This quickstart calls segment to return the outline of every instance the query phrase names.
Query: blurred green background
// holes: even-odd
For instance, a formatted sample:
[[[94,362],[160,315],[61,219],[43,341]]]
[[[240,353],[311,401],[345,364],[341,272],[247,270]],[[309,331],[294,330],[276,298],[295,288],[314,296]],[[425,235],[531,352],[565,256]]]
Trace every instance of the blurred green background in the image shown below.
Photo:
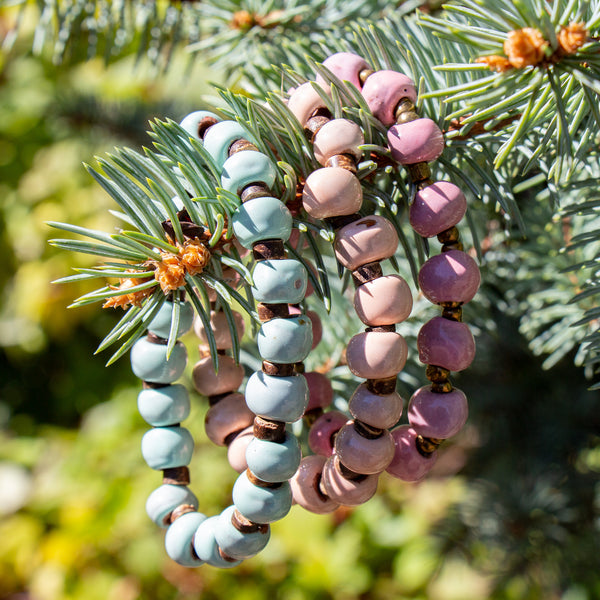
[[[135,66],[131,58],[105,66],[99,59],[60,68],[28,52],[30,41],[25,36],[11,54],[0,57],[0,250],[3,260],[0,282],[0,598],[16,600],[108,600],[192,598],[251,600],[262,598],[307,599],[394,599],[467,600],[500,599],[589,600],[600,597],[600,422],[599,399],[569,355],[548,372],[541,368],[542,359],[532,355],[511,311],[491,310],[495,328],[478,336],[478,359],[457,382],[470,398],[471,415],[466,429],[444,449],[433,474],[421,484],[410,485],[382,476],[378,495],[363,507],[318,517],[294,507],[289,517],[275,524],[267,551],[231,571],[180,568],[164,555],[162,536],[144,513],[145,498],[160,482],[160,475],[145,467],[138,447],[146,426],[135,408],[139,386],[125,359],[106,369],[103,358],[92,353],[118,314],[93,307],[68,311],[65,307],[86,289],[81,285],[54,286],[49,282],[94,259],[51,249],[46,242],[53,235],[44,221],[63,221],[100,229],[112,228],[111,203],[81,165],[117,145],[139,146],[150,143],[145,133],[149,119],[156,117],[182,118],[221,76],[198,64],[189,72],[185,56],[178,56],[168,74],[156,77],[147,64]],[[188,426],[198,440],[191,482],[203,512],[214,514],[228,504],[234,477],[222,450],[208,443],[202,427],[206,405],[196,397]],[[189,338],[191,364],[196,358]]]

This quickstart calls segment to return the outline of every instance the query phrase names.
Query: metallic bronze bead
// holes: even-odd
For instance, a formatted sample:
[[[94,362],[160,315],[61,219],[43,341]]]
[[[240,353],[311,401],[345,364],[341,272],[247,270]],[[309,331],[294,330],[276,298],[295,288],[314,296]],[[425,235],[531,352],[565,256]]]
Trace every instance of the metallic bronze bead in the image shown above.
[[[359,420],[355,420],[353,424],[354,428],[358,434],[367,439],[378,439],[383,435],[386,430],[379,428],[371,426],[364,422]]]
[[[448,369],[441,367],[433,365],[426,365],[426,376],[429,381],[436,383],[442,383],[448,381],[450,373]]]
[[[379,395],[387,395],[392,393],[396,390],[397,376],[395,375],[388,378],[380,379],[367,379],[365,383],[368,390],[372,393]]]
[[[239,531],[242,533],[251,533],[259,531],[262,533],[266,533],[269,527],[268,524],[263,524],[255,523],[248,519],[244,516],[236,509],[232,513],[231,521],[232,525]]]
[[[284,482],[267,482],[262,480],[257,477],[247,468],[246,474],[249,481],[254,485],[265,488],[276,489],[282,486]]]
[[[257,147],[251,142],[245,139],[238,139],[232,143],[228,150],[228,156],[231,156],[236,153],[242,151],[259,151]]]
[[[253,258],[256,260],[264,260],[281,259],[286,257],[286,253],[283,241],[281,240],[263,240],[253,245]]]
[[[431,176],[431,170],[428,162],[420,162],[411,165],[407,165],[406,167],[413,182],[416,183],[429,180]]]
[[[379,261],[375,261],[361,266],[352,272],[352,276],[355,286],[356,287],[383,276],[383,273],[381,265]]]
[[[163,469],[163,484],[177,485],[186,486],[190,484],[190,474],[189,470],[187,466],[182,466],[173,468]]]
[[[294,372],[294,364],[273,363],[269,361],[262,361],[262,371],[268,375],[285,377],[292,376]]]
[[[184,504],[177,507],[165,518],[165,522],[169,524],[174,522],[178,518],[187,513],[192,512],[196,512],[196,508],[192,505]]]
[[[262,322],[268,321],[274,318],[286,318],[290,316],[288,304],[281,303],[273,304],[257,303],[257,310],[259,318]]]
[[[355,157],[351,155],[347,154],[340,154],[330,157],[326,162],[325,167],[337,167],[346,169],[355,174],[357,173],[357,166]]]
[[[438,241],[443,244],[450,244],[458,242],[460,238],[460,234],[458,228],[455,226],[450,228],[439,233],[437,236]]]
[[[311,142],[313,141],[316,134],[321,128],[331,120],[328,116],[317,115],[311,117],[307,122],[304,130],[306,138]]]
[[[416,439],[416,445],[417,449],[422,456],[429,458],[433,452],[435,452],[443,440],[433,438],[429,438],[418,435]]]
[[[375,71],[371,69],[364,69],[359,72],[359,78],[360,82],[364,85],[368,77],[374,73]]]
[[[255,438],[280,443],[284,442],[286,437],[286,426],[284,422],[270,420],[257,416],[254,418],[253,433]]]
[[[250,184],[243,189],[240,195],[240,198],[243,203],[256,198],[265,197],[272,197],[273,195],[272,191],[265,185],[261,184]]]

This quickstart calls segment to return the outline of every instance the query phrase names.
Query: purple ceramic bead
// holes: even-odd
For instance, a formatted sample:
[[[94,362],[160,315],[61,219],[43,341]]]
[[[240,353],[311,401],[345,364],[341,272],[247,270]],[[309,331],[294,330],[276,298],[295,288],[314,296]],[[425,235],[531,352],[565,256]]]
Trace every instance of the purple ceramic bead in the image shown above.
[[[350,506],[354,506],[362,504],[369,500],[375,493],[377,488],[378,479],[378,475],[367,475],[366,477],[354,480],[347,479],[341,474],[339,464],[339,458],[335,455],[331,455],[324,464],[322,477],[323,485],[329,498],[343,505]]]
[[[416,194],[409,210],[410,224],[417,233],[423,237],[434,237],[443,231],[456,225],[465,215],[467,206],[466,199],[459,187],[450,182],[439,181],[420,190]]]
[[[326,106],[318,92],[314,89],[314,84],[310,82],[306,82],[293,91],[288,101],[288,108],[298,120],[303,128],[316,110],[320,108],[325,108]]]
[[[475,355],[475,342],[468,326],[464,323],[451,320],[440,317],[435,317],[426,323],[419,332],[417,339],[417,344],[419,355],[419,360],[423,363],[442,367],[454,371],[461,371],[467,368],[473,360]]]
[[[348,417],[340,412],[336,411],[330,411],[320,416],[314,423],[310,429],[308,440],[309,448],[316,454],[324,456],[330,456],[333,452],[335,437],[337,433],[348,421]]]
[[[368,439],[360,435],[352,423],[342,426],[335,439],[335,452],[342,464],[354,472],[364,474],[375,474],[383,472],[394,456],[394,441],[390,433],[386,430],[380,437],[373,439]]]
[[[299,505],[311,512],[318,514],[324,514],[332,512],[339,507],[338,503],[333,501],[322,493],[319,487],[321,480],[323,468],[326,461],[325,456],[314,455],[303,458],[295,475],[290,481],[290,485],[292,492],[294,501]]]
[[[333,402],[333,390],[330,381],[324,374],[317,372],[308,372],[304,374],[309,390],[309,400],[306,412],[310,411],[317,408],[326,408]]]
[[[363,84],[360,80],[359,75],[362,70],[371,68],[367,62],[361,57],[355,54],[347,52],[339,52],[328,57],[322,64],[341,81],[347,81],[351,83],[359,89],[361,89]],[[317,75],[316,79],[317,83],[323,87],[329,87],[322,77]]]
[[[408,418],[411,425],[416,432],[425,437],[440,439],[446,439],[455,435],[465,424],[468,414],[468,405],[466,396],[462,391],[456,388],[447,393],[439,393],[433,392],[430,385],[419,388],[413,395],[410,401],[408,411]]]
[[[404,165],[433,161],[442,154],[444,147],[444,140],[442,132],[435,122],[427,118],[422,118],[410,122],[394,125],[388,130],[388,142],[393,159]]]
[[[424,457],[418,450],[416,446],[416,441],[417,433],[409,425],[403,425],[391,432],[395,442],[395,454],[390,464],[386,470],[389,474],[404,481],[411,482],[419,481],[431,470],[437,459],[437,453],[435,452],[428,457]]]
[[[361,206],[363,197],[361,184],[354,174],[348,170],[340,167],[329,167],[313,171],[307,178],[304,186],[302,199],[304,208],[308,214],[315,218],[320,219],[334,216],[349,215],[357,212]]]
[[[352,337],[347,346],[346,357],[347,363],[351,372],[359,377],[366,379],[379,379],[394,376],[404,368],[406,362],[408,351],[406,342],[400,334],[393,332],[363,332]]]
[[[333,119],[321,127],[315,135],[313,143],[313,149],[315,157],[320,164],[325,167],[329,158],[336,155],[347,154],[352,155],[358,162],[362,156],[362,151],[359,147],[364,143],[364,137],[362,131],[358,125],[352,121],[345,119]]]
[[[362,94],[365,100],[375,117],[381,121],[385,126],[392,126],[396,121],[395,110],[401,99],[406,98],[410,99],[413,103],[416,102],[417,94],[414,83],[410,78],[403,74],[395,71],[387,70],[382,70],[372,74],[367,78],[362,90]]]
[[[479,287],[481,278],[477,264],[468,254],[459,250],[451,250],[432,257],[421,267],[418,278],[421,291],[430,302],[438,304],[449,302],[467,303],[474,297]]]
[[[395,392],[390,394],[382,395],[376,394],[370,391],[364,382],[355,391],[349,402],[349,410],[353,417],[371,426],[383,429],[389,429],[397,423],[402,413],[403,405],[403,399]]]

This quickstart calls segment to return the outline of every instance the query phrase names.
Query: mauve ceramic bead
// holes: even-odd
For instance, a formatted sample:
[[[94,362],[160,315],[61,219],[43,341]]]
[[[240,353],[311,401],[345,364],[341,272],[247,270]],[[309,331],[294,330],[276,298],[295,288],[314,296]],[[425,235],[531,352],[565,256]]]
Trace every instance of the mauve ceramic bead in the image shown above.
[[[409,210],[409,218],[412,228],[423,237],[433,237],[459,223],[466,213],[467,204],[465,196],[458,186],[446,181],[439,181],[422,189],[416,193]]]
[[[373,215],[358,220],[345,226],[338,231],[334,245],[335,252],[337,260],[346,268],[352,271],[360,266],[370,262],[383,260],[395,254],[398,243],[398,235],[392,223],[384,217]]]
[[[243,394],[237,393],[233,393],[223,398],[209,408],[205,418],[205,427],[206,433],[210,440],[217,445],[226,446],[226,440],[231,434],[241,431],[252,424],[254,419],[254,415],[246,405]]]
[[[348,416],[338,411],[330,411],[320,416],[314,423],[310,429],[308,437],[308,444],[311,450],[316,454],[324,456],[329,456],[333,453],[334,443],[334,436],[348,421]]]
[[[207,396],[220,394],[236,390],[241,385],[244,375],[244,370],[242,366],[235,363],[232,357],[225,355],[219,355],[219,370],[216,374],[210,355],[199,360],[194,367],[192,374],[195,388],[201,394]]]
[[[306,82],[293,91],[288,101],[288,108],[300,123],[302,127],[305,127],[306,123],[316,110],[327,107],[325,103],[311,82]]]
[[[228,446],[227,456],[230,466],[239,473],[241,473],[247,469],[247,464],[245,456],[246,449],[253,437],[253,426],[249,426],[238,434]]]
[[[375,493],[377,488],[378,479],[378,475],[366,475],[366,477],[356,480],[350,480],[345,478],[339,471],[339,458],[335,455],[331,455],[327,460],[324,466],[322,475],[323,485],[328,496],[334,501],[347,506],[356,506],[364,503],[370,499]]]
[[[404,279],[397,275],[387,275],[373,280],[359,286],[356,290],[354,298],[354,308],[361,321],[370,326],[378,326],[399,323],[407,319],[411,312],[413,303],[410,288]]]
[[[414,429],[407,425],[403,425],[391,432],[395,442],[395,451],[394,456],[390,464],[386,470],[390,475],[407,482],[414,482],[420,480],[431,470],[437,459],[437,453],[435,452],[428,457],[421,455],[416,446],[416,440],[417,434]]]
[[[367,439],[359,434],[352,423],[348,423],[339,431],[335,439],[335,452],[342,464],[356,473],[367,474],[374,474],[383,472],[394,456],[394,442],[389,432],[385,431],[379,438]]]
[[[366,379],[378,379],[390,377],[401,371],[406,363],[408,350],[406,342],[402,336],[394,332],[363,332],[352,337],[347,347],[346,356],[348,366],[351,372],[359,377]]]
[[[406,165],[436,160],[442,153],[444,148],[444,140],[442,131],[432,119],[423,118],[410,122],[394,125],[388,130],[387,136],[392,158],[401,164]]]
[[[215,338],[217,349],[228,349],[232,348],[232,340],[227,319],[223,311],[211,311],[210,316],[210,326]],[[206,344],[208,340],[204,326],[200,318],[196,316],[194,322],[194,330],[196,334]],[[233,311],[236,331],[240,341],[244,332],[245,326],[243,318],[237,311]]]
[[[296,473],[290,481],[294,502],[305,509],[316,514],[326,514],[334,511],[340,505],[327,497],[323,495],[319,488],[322,473],[326,458],[319,455],[313,455],[303,458]]]
[[[407,76],[399,72],[388,70],[382,70],[371,74],[367,79],[362,90],[362,94],[365,100],[375,117],[381,121],[385,126],[393,125],[396,121],[395,110],[401,99],[406,98],[410,99],[413,103],[416,102],[417,94],[414,82]]]
[[[447,393],[439,393],[433,392],[430,385],[419,388],[413,395],[408,406],[408,418],[411,425],[418,434],[429,438],[446,439],[455,435],[464,425],[468,416],[468,404],[466,396],[462,391],[456,388]]]
[[[417,339],[417,345],[419,353],[419,360],[424,364],[436,365],[454,371],[461,371],[467,368],[473,360],[475,355],[475,342],[468,326],[464,323],[451,320],[440,317],[435,317],[426,323],[419,332]]]
[[[352,121],[345,119],[335,119],[330,121],[321,127],[316,134],[313,141],[313,149],[315,157],[320,164],[325,166],[328,159],[335,155],[348,154],[354,156],[357,161],[362,157],[362,150],[358,148],[364,143],[364,136],[359,126]]]
[[[438,304],[449,302],[467,303],[475,296],[481,281],[479,269],[474,259],[464,252],[457,250],[451,250],[432,257],[421,267],[418,278],[421,291],[430,302]]]
[[[363,85],[359,77],[361,70],[370,69],[369,64],[361,57],[355,54],[347,52],[339,52],[328,57],[322,64],[341,81],[347,81],[351,83],[359,89],[361,89]],[[328,86],[321,76],[317,75],[316,80],[319,85],[324,86]]]
[[[403,399],[395,392],[384,395],[379,395],[370,391],[364,382],[355,391],[349,402],[349,410],[354,418],[374,427],[385,429],[389,429],[397,423],[402,413],[403,405]]]
[[[323,329],[321,320],[319,316],[315,311],[307,310],[306,315],[311,319],[313,340],[311,349],[313,349],[318,345],[322,338]]]
[[[330,381],[324,374],[317,372],[308,372],[304,374],[308,387],[309,393],[309,399],[306,411],[312,410],[316,408],[326,408],[333,402],[333,390]]]
[[[307,178],[304,186],[302,199],[304,208],[308,214],[317,219],[323,219],[328,217],[354,214],[360,209],[363,197],[362,188],[358,179],[353,173],[346,169],[339,167],[328,167],[313,171]]]

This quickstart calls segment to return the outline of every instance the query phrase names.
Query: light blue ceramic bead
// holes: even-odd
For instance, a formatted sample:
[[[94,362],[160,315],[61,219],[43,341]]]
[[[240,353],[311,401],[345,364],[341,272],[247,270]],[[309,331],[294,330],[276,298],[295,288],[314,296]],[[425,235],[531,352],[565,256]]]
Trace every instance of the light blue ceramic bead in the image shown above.
[[[235,236],[244,247],[250,249],[255,242],[266,239],[279,239],[286,241],[290,238],[292,227],[292,215],[285,205],[278,199],[271,197],[260,197],[248,201],[241,205],[233,214],[232,223]]]
[[[167,345],[152,343],[146,338],[140,338],[133,346],[130,354],[132,370],[136,376],[145,381],[157,383],[172,383],[178,379],[183,373],[187,362],[187,352],[185,346],[179,342],[176,343],[168,360],[166,356],[167,349]]]
[[[257,302],[261,302],[274,304],[281,303],[296,304],[303,300],[306,292],[308,278],[305,267],[298,261],[294,259],[280,259],[276,260],[264,260],[256,263],[253,274],[254,285],[252,289],[254,298]]]
[[[218,545],[228,556],[241,560],[252,557],[260,552],[267,544],[270,538],[270,527],[264,524],[259,531],[248,533],[243,533],[236,529],[231,521],[232,515],[235,510],[235,506],[230,506],[222,512],[219,518],[219,523],[215,530],[215,538]]]
[[[143,389],[138,396],[138,409],[141,415],[148,424],[157,427],[173,425],[179,423],[187,418],[190,412],[190,404],[189,395],[186,388],[180,384],[175,384],[153,389]]]
[[[204,561],[198,558],[193,551],[193,540],[197,529],[206,518],[202,513],[194,512],[190,512],[182,515],[175,520],[168,528],[165,537],[165,548],[169,557],[180,565],[188,567],[196,567],[204,564]]]
[[[269,482],[280,482],[290,479],[295,474],[301,459],[301,452],[299,444],[294,435],[286,432],[286,439],[280,443],[254,438],[250,441],[245,454],[247,465],[251,472],[261,480]]]
[[[178,427],[157,427],[150,430],[145,433],[142,439],[141,446],[142,455],[147,464],[152,468],[158,470],[183,466],[188,465],[192,457],[194,446],[194,442],[190,433],[186,428]]]
[[[208,111],[196,111],[189,114],[180,122],[180,126],[192,137],[201,141],[201,139],[198,133],[198,127],[202,120],[207,117],[212,117],[219,121],[222,120],[216,115]]]
[[[274,488],[260,487],[253,484],[248,480],[247,474],[245,470],[237,479],[233,489],[232,495],[234,504],[241,514],[255,523],[270,523],[281,519],[289,512],[292,502],[292,493],[288,481],[283,482],[281,486]]]
[[[245,397],[248,408],[257,415],[270,419],[290,423],[301,418],[308,404],[309,396],[306,380],[303,375],[296,375],[287,377],[271,376],[260,371],[256,371],[249,379],[246,386]]]
[[[230,562],[222,558],[219,553],[219,548],[215,538],[215,533],[220,521],[220,516],[214,516],[206,519],[200,524],[194,536],[194,548],[198,557],[212,566],[223,568],[231,568],[239,565],[241,561]]]
[[[276,179],[276,169],[272,160],[263,153],[249,150],[246,150],[235,153],[224,162],[221,179],[221,183],[223,188],[238,195],[244,188],[250,184],[264,184],[267,188],[271,189]]]
[[[160,338],[168,339],[171,326],[173,303],[166,300],[162,305],[157,314],[151,322],[147,330]],[[187,302],[180,302],[180,313],[178,330],[176,336],[178,338],[192,328],[194,312],[192,305]]]
[[[149,496],[146,503],[146,511],[151,520],[159,526],[163,528],[169,527],[166,521],[173,510],[179,506],[188,504],[194,506],[197,510],[198,504],[198,500],[188,487],[179,485],[163,484],[152,492]]]
[[[256,142],[249,132],[241,125],[237,121],[225,120],[211,127],[206,133],[203,140],[204,147],[212,157],[221,170],[228,157],[228,152],[231,145],[236,141],[240,139],[244,139],[256,144]]]
[[[275,318],[262,324],[257,337],[258,350],[261,357],[268,361],[287,364],[302,361],[308,354],[312,345],[312,327],[310,319],[303,314],[288,318]]]

